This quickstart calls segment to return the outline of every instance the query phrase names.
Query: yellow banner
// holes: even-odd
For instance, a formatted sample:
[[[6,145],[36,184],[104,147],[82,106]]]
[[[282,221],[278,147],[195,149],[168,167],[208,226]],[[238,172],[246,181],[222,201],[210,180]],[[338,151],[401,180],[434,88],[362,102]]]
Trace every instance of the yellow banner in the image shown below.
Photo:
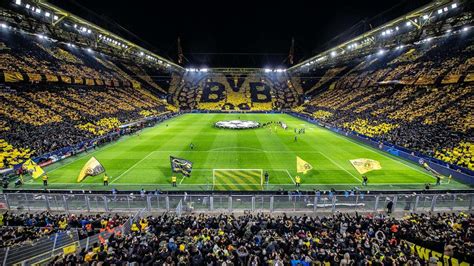
[[[86,78],[86,85],[94,86],[95,84],[94,85],[94,80],[92,79]]]
[[[83,84],[83,79],[79,77],[74,77],[74,83],[77,84]]]
[[[95,176],[104,172],[105,172],[105,169],[95,157],[91,157],[86,163],[82,169],[77,179],[77,182],[81,182],[88,176]]]
[[[36,179],[40,177],[45,174],[44,170],[38,165],[33,161],[30,159],[24,163],[22,167],[28,171],[29,172],[30,172],[33,178]]]
[[[429,261],[430,257],[434,257],[438,258],[438,265],[443,265],[462,266],[466,266],[471,265],[467,262],[465,262],[449,256],[444,255],[443,253],[428,249],[405,240],[401,241],[404,242],[410,247],[410,250],[413,255],[417,255],[422,259],[426,261]]]
[[[64,82],[69,84],[72,83],[71,77],[67,76],[61,76],[61,80]]]
[[[19,82],[24,80],[22,74],[18,72],[4,72],[4,76],[5,82]]]
[[[313,169],[312,165],[307,162],[299,157],[298,155],[296,158],[297,173],[301,173],[305,174],[312,169]]]
[[[42,78],[40,74],[32,73],[27,73],[28,76],[30,81],[34,81],[37,82],[41,81]]]
[[[50,82],[57,82],[59,81],[57,76],[49,74],[45,74],[46,78],[47,81]]]
[[[373,170],[378,170],[382,169],[382,168],[379,162],[374,160],[361,158],[359,159],[350,160],[351,163],[357,171],[361,174],[363,174]]]
[[[70,245],[63,248],[63,252],[65,255],[73,253],[75,253],[77,249],[76,250],[76,245],[74,244],[72,245]]]

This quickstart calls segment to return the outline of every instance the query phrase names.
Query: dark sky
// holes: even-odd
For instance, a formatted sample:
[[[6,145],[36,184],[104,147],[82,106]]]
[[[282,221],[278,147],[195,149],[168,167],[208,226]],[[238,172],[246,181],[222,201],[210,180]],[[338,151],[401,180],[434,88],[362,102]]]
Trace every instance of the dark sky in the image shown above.
[[[340,43],[355,34],[369,29],[370,25],[376,26],[425,4],[430,1],[422,0],[329,0],[324,1],[312,0],[273,1],[261,0],[219,1],[149,0],[120,1],[116,0],[51,0],[51,2],[59,6],[121,35],[127,34],[107,22],[117,23],[137,36],[140,40],[149,44],[156,53],[176,61],[177,55],[177,37],[180,36],[184,53],[187,60],[184,66],[233,67],[259,67],[287,65],[284,61],[288,54],[292,37],[295,37],[295,52],[297,61],[308,57],[328,48],[328,41],[345,32],[339,40],[333,40],[332,45]],[[82,7],[94,12],[98,17],[86,11]]]

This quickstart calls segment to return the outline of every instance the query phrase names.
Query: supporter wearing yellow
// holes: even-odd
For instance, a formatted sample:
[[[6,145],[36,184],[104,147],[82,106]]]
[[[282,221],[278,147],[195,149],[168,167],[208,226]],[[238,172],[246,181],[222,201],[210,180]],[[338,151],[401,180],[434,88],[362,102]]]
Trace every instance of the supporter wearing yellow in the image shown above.
[[[49,185],[48,184],[48,177],[45,173],[42,177],[44,187],[45,186]]]
[[[177,180],[176,176],[172,176],[171,180],[172,182],[172,186],[174,187],[178,186],[176,184]]]
[[[109,182],[109,176],[105,173],[103,177],[103,184],[104,186],[108,186]]]
[[[295,183],[296,187],[300,187],[301,181],[301,177],[297,175],[295,178]]]

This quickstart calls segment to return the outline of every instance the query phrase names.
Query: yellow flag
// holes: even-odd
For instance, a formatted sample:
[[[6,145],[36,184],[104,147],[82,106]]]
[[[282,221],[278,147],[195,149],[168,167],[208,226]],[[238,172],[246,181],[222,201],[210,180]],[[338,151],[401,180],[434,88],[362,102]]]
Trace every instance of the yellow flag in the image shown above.
[[[77,252],[76,251],[76,245],[74,244],[72,245],[70,245],[63,248],[63,252],[65,255],[73,253]]]
[[[95,157],[91,157],[86,163],[82,169],[77,179],[77,182],[81,182],[88,176],[95,176],[104,172],[105,172],[105,169]]]
[[[309,170],[313,169],[312,165],[302,159],[298,156],[296,158],[297,164],[296,162],[297,169],[297,173],[301,173],[306,174]]]
[[[45,174],[44,170],[38,165],[33,161],[30,159],[24,163],[22,167],[28,171],[29,172],[30,172],[33,178],[36,179],[40,177]]]
[[[351,163],[357,171],[361,174],[363,174],[373,170],[378,170],[382,169],[380,162],[374,160],[362,158],[358,159],[350,160]]]

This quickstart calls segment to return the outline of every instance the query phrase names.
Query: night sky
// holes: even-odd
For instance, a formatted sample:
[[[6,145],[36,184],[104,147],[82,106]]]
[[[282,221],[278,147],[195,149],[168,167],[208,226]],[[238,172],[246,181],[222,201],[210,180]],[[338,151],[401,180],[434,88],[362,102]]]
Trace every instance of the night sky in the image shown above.
[[[231,67],[265,67],[288,66],[286,59],[291,43],[291,37],[295,38],[295,58],[299,61],[337,44],[369,29],[404,14],[429,2],[425,0],[345,0],[331,0],[323,1],[311,0],[275,1],[258,0],[222,1],[182,1],[176,0],[160,1],[140,0],[128,1],[106,0],[50,0],[55,4],[124,37],[140,44],[165,57],[177,61],[177,39],[180,35],[184,54],[186,58],[184,66]],[[134,34],[127,33],[125,29]]]

